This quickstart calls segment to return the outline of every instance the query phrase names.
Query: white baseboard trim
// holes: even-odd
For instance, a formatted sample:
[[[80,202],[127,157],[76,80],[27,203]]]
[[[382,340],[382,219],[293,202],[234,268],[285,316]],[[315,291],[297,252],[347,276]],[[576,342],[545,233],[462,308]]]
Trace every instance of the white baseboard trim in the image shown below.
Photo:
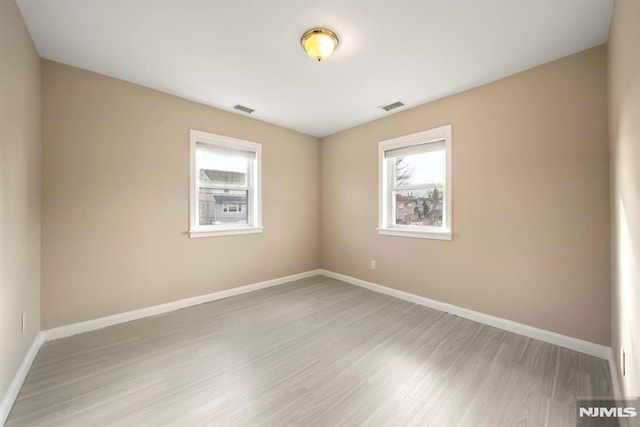
[[[270,287],[275,286],[321,274],[321,270],[312,270],[306,272],[233,288],[204,295],[179,300],[167,303],[143,308],[99,318],[45,330],[42,333],[46,342],[102,328],[176,310],[238,295]]]
[[[614,353],[612,348],[608,348],[608,353],[607,358],[611,377],[614,396],[618,399],[623,399],[624,397],[616,364],[615,365]]]
[[[0,426],[5,424],[10,412],[24,381],[35,358],[44,341],[44,337],[41,331],[35,337],[20,366],[3,397],[0,401]]]
[[[608,359],[611,351],[609,347],[572,337],[537,328],[524,324],[467,309],[450,304],[441,302],[409,293],[327,270],[321,270],[321,274],[336,279],[380,293],[388,295],[411,302],[471,320],[501,329],[546,342],[604,359]],[[615,376],[615,370],[610,375]]]

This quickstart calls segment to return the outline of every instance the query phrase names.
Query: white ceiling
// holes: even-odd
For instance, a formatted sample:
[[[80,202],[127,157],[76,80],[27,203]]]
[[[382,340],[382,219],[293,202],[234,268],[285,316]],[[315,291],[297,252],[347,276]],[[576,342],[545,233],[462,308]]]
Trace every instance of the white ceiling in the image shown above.
[[[395,112],[441,98],[606,42],[611,18],[613,0],[256,0],[16,0],[41,57],[111,76],[229,111],[236,103],[255,109],[251,117],[319,137],[328,135],[390,114],[377,107],[400,100],[407,105]],[[306,56],[298,42],[305,31],[316,26],[329,28],[339,36],[340,44],[333,56],[319,63]]]

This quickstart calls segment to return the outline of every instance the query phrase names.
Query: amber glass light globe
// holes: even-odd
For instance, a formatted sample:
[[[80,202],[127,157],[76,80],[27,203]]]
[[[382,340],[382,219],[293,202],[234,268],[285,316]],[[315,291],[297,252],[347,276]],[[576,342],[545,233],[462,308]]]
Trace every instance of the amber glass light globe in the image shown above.
[[[308,56],[319,61],[327,57],[333,53],[338,44],[338,38],[332,31],[320,28],[315,28],[304,33],[301,39],[301,44]]]

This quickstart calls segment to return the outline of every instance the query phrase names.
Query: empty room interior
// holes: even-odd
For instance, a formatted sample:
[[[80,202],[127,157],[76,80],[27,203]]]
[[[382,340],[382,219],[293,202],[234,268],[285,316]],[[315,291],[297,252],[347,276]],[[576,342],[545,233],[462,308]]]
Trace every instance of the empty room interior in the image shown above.
[[[292,1],[0,0],[0,259],[0,426],[192,425],[493,425],[640,425],[640,134],[640,1],[631,0]]]

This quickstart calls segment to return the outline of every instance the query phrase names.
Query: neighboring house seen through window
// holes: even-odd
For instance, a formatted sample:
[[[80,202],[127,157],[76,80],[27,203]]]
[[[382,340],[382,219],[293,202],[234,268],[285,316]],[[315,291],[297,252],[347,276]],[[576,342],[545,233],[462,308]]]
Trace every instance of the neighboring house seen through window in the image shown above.
[[[385,141],[379,142],[379,180],[380,184],[379,205],[379,234],[450,240],[452,235],[451,220],[451,125],[445,126]]]
[[[260,179],[261,145],[256,143],[194,130],[190,131],[191,158],[191,214],[190,237],[198,237],[261,232]]]

